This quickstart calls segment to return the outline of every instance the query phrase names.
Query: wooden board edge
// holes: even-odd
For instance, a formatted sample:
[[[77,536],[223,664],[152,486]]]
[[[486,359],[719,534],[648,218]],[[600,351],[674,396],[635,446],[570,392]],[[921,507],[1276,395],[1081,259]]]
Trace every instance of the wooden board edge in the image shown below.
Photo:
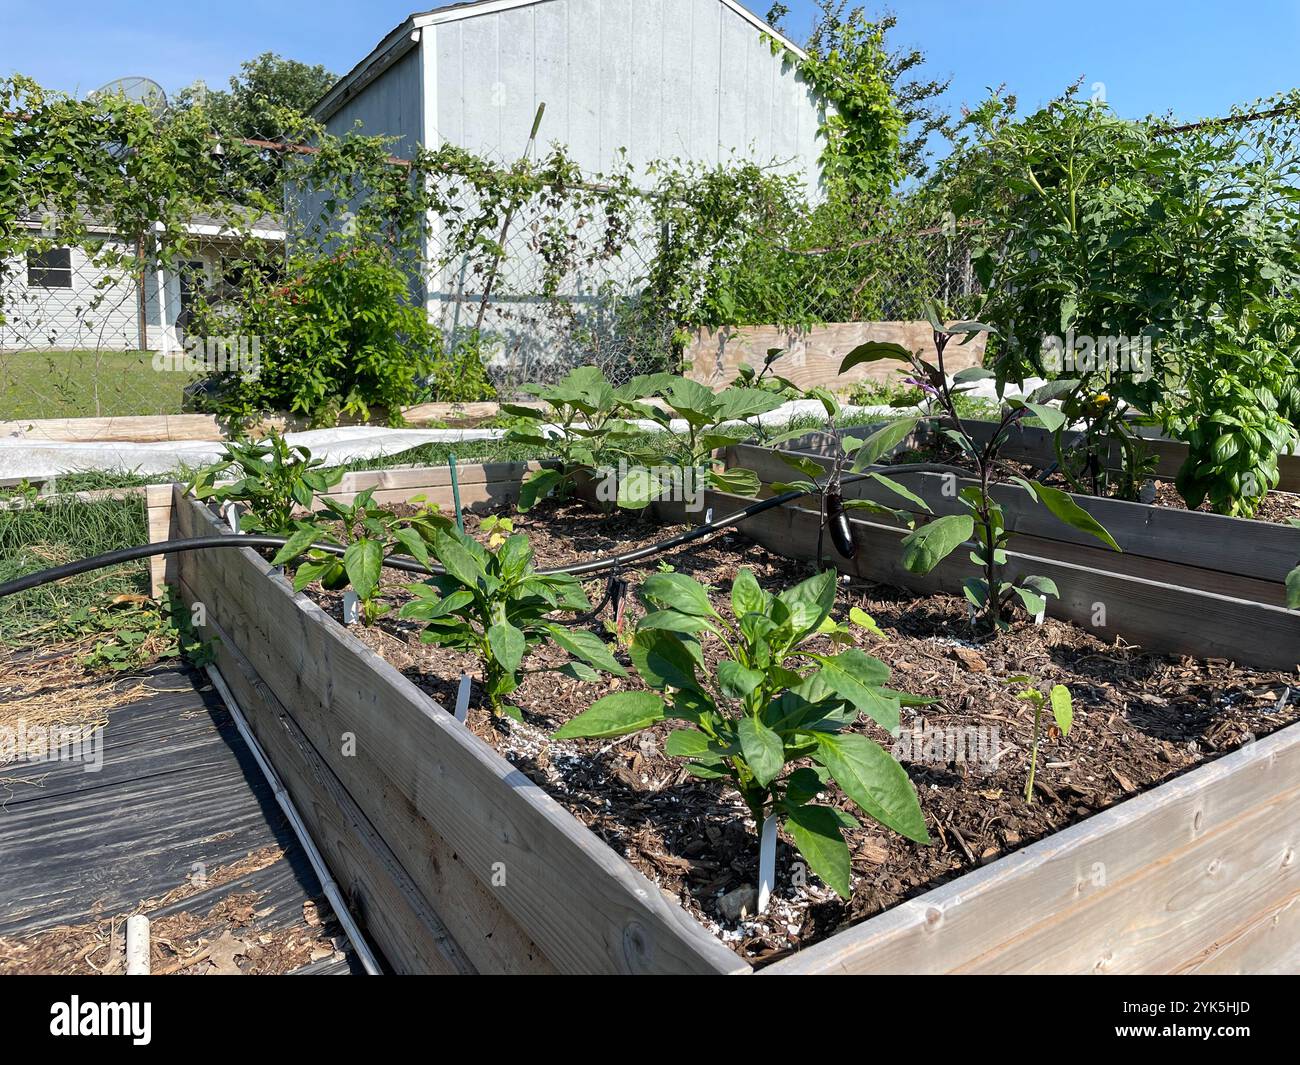
[[[471,975],[477,972],[429,902],[420,891],[399,860],[287,712],[219,625],[209,620],[217,665],[267,758],[271,762],[354,913],[386,959],[398,972]],[[183,580],[178,583],[187,605],[199,599]]]
[[[870,964],[889,942],[907,938],[932,940],[940,933],[947,915],[962,907],[971,908],[991,887],[1031,881],[1049,865],[1088,840],[1103,840],[1137,826],[1162,809],[1184,802],[1199,812],[1198,800],[1214,787],[1242,773],[1254,776],[1276,766],[1284,757],[1293,770],[1300,756],[1299,722],[1053,834],[1017,852],[958,877],[926,893],[758,971],[760,975],[820,974],[876,971]],[[1247,814],[1253,805],[1245,811],[1229,807],[1216,826],[1193,814],[1191,827],[1199,836],[1215,829],[1222,830]],[[947,960],[951,970],[975,959],[955,957]],[[1172,853],[1185,845],[1177,842],[1169,848]]]

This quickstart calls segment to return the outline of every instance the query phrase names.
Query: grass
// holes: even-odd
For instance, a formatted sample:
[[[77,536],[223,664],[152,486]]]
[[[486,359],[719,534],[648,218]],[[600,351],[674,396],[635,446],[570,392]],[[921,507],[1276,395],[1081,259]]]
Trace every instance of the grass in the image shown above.
[[[33,507],[0,511],[0,582],[87,556],[148,542],[144,498],[86,502],[62,498]],[[101,570],[0,599],[0,642],[8,646],[25,646],[67,636],[84,623],[84,612],[104,608],[118,594],[148,595],[149,572],[147,559]]]
[[[154,370],[150,352],[67,351],[24,351],[0,353],[0,420],[175,414],[181,413],[183,389],[192,377],[184,372]]]

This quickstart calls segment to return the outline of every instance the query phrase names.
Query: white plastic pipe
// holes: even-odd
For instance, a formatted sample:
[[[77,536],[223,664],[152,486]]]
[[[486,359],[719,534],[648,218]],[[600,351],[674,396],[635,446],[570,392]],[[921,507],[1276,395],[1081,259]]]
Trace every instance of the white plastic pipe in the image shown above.
[[[235,722],[238,730],[255,759],[306,854],[332,908],[368,975],[382,975],[379,962],[364,939],[307,828],[290,797],[253,734],[232,693],[216,665],[209,665],[205,668]]]
[[[150,925],[149,918],[141,913],[128,917],[125,935],[126,975],[150,975]]]

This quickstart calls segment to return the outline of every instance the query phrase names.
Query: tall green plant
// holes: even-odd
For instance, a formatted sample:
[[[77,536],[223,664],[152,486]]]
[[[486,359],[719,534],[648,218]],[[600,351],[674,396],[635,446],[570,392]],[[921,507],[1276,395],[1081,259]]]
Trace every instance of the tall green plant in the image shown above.
[[[618,505],[635,509],[645,507],[673,487],[673,479],[688,473],[699,478],[698,488],[712,488],[719,491],[745,495],[757,494],[760,482],[755,471],[739,467],[722,469],[713,457],[715,452],[748,439],[753,430],[746,420],[781,406],[785,399],[781,394],[761,388],[732,386],[718,393],[688,378],[659,375],[654,379],[663,405],[644,402],[628,403],[628,412],[658,424],[665,433],[665,447],[656,465],[632,468],[619,484],[617,493]],[[676,431],[674,421],[682,423],[683,431]]]
[[[387,249],[363,239],[347,240],[332,254],[299,256],[290,261],[288,282],[250,277],[249,284],[258,286],[260,294],[241,303],[212,305],[201,310],[193,327],[198,334],[255,336],[260,342],[260,362],[255,373],[241,372],[218,374],[211,406],[224,415],[242,419],[269,410],[285,410],[308,417],[314,424],[332,424],[340,414],[366,419],[378,408],[391,424],[402,424],[401,410],[418,398],[420,377],[430,372],[441,349],[441,334],[432,327],[422,302],[413,296],[408,272]]]
[[[638,463],[643,449],[637,446],[645,433],[623,417],[630,406],[656,388],[671,384],[671,375],[661,374],[638,377],[622,386],[614,387],[597,366],[582,366],[571,371],[556,385],[525,384],[524,390],[543,402],[542,408],[503,403],[502,411],[516,419],[505,435],[506,442],[534,448],[553,454],[557,464],[533,472],[524,480],[517,507],[525,512],[539,500],[548,496],[567,497],[581,474],[594,475],[600,468],[620,461]]]
[[[1046,595],[1060,596],[1053,579],[1027,574],[1014,581],[1005,577],[1009,535],[1002,507],[992,495],[999,452],[1015,425],[1030,413],[1056,426],[1063,416],[1046,403],[1076,383],[1072,381],[1050,382],[1023,399],[1004,397],[1001,418],[987,442],[979,445],[967,429],[954,399],[966,385],[993,374],[979,366],[959,371],[950,381],[944,369],[944,352],[955,334],[969,338],[990,328],[980,322],[961,322],[948,326],[931,317],[936,360],[932,363],[896,343],[868,342],[853,349],[842,362],[840,374],[859,364],[886,359],[902,360],[911,366],[916,384],[933,397],[943,415],[933,429],[958,444],[973,467],[976,483],[962,488],[957,497],[966,513],[944,515],[915,528],[902,541],[904,566],[912,572],[927,573],[961,546],[975,539],[970,557],[982,575],[963,581],[964,592],[980,623],[991,630],[1005,625],[1006,608],[1017,597],[1031,614],[1038,615],[1046,608]],[[1014,479],[1036,503],[1042,504],[1059,520],[1098,539],[1116,551],[1121,550],[1108,531],[1065,492],[1019,476]],[[870,442],[872,462],[879,454],[879,439]]]
[[[1223,408],[1256,431],[1268,420],[1266,393],[1276,395],[1262,362],[1233,355],[1254,342],[1250,333],[1230,333],[1257,308],[1300,289],[1300,253],[1290,235],[1300,221],[1292,180],[1300,155],[1293,131],[1295,99],[1268,101],[1280,117],[1261,122],[1230,120],[1170,130],[1158,122],[1123,122],[1101,102],[1078,102],[1071,93],[1024,119],[1012,119],[1009,108],[980,108],[966,128],[978,131],[949,160],[943,181],[954,211],[981,239],[974,266],[987,294],[978,315],[999,330],[990,352],[1000,380],[1023,381],[1027,375],[1073,378],[1077,385],[1061,399],[1066,415],[1085,424],[1082,446],[1056,432],[1062,471],[1102,492],[1112,487],[1131,497],[1149,468],[1142,465],[1144,450],[1128,421],[1131,411],[1143,412],[1192,445],[1194,454],[1181,479],[1195,498],[1209,496],[1226,512],[1250,512],[1257,502],[1239,491],[1246,461],[1224,462],[1190,438],[1197,424]],[[1107,486],[1107,450],[1116,439],[1125,465],[1119,484]],[[1239,389],[1213,389],[1226,364],[1233,364]]]

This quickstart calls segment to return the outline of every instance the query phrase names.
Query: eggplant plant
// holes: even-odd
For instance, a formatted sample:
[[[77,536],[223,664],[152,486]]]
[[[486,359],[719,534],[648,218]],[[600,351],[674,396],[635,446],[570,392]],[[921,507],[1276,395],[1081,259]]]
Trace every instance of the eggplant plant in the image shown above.
[[[600,637],[586,630],[567,626],[548,617],[555,612],[589,611],[590,604],[579,580],[568,574],[541,574],[533,567],[533,550],[526,535],[514,532],[509,519],[489,517],[480,526],[491,538],[486,546],[454,527],[432,530],[431,551],[445,573],[406,587],[415,598],[402,606],[398,616],[424,623],[420,641],[470,652],[478,656],[485,694],[494,717],[523,718],[519,709],[506,701],[517,688],[524,660],[548,639],[572,657],[556,670],[583,682],[596,680],[599,670],[621,677],[627,674]]]
[[[1060,596],[1053,579],[1027,574],[1014,581],[1005,577],[1009,535],[1002,506],[992,496],[1001,448],[1014,428],[1026,415],[1034,415],[1050,429],[1059,428],[1065,416],[1048,402],[1074,387],[1077,382],[1065,380],[1050,381],[1024,398],[1003,397],[1001,417],[987,443],[978,445],[965,425],[954,400],[969,384],[995,375],[982,367],[964,368],[950,380],[944,370],[944,351],[954,335],[964,334],[967,340],[990,327],[974,321],[944,326],[931,315],[936,359],[932,364],[899,344],[870,341],[851,350],[842,362],[840,373],[865,362],[887,359],[903,360],[913,369],[913,381],[935,400],[944,417],[935,420],[935,431],[958,444],[974,468],[975,484],[961,488],[957,497],[966,513],[944,515],[917,527],[902,540],[904,566],[912,572],[927,573],[965,543],[974,541],[970,557],[981,575],[964,580],[963,589],[978,622],[991,631],[1006,626],[1007,607],[1017,597],[1032,616],[1044,612],[1047,596]],[[1092,536],[1118,552],[1120,548],[1109,532],[1065,492],[1019,476],[1011,479],[1062,522]]]
[[[343,470],[325,469],[323,460],[313,459],[309,449],[299,445],[289,445],[282,434],[273,429],[262,441],[230,441],[225,444],[225,458],[196,472],[185,488],[199,500],[242,503],[246,508],[240,519],[240,531],[278,535],[288,533],[294,526],[295,508],[310,509],[316,495],[327,491],[342,479]],[[234,479],[225,484],[216,483],[222,477]]]
[[[427,544],[435,530],[452,527],[453,520],[441,514],[436,506],[425,504],[414,515],[400,517],[373,501],[374,488],[365,490],[348,503],[324,498],[321,510],[307,519],[297,519],[287,541],[272,559],[272,565],[286,565],[302,558],[294,572],[293,587],[298,592],[317,579],[327,590],[338,591],[351,587],[360,602],[362,622],[369,625],[388,609],[377,596],[384,560],[396,554],[406,554],[427,567],[431,563]],[[346,548],[342,557],[312,548],[313,543],[331,543]]]
[[[558,384],[546,386],[527,384],[522,389],[543,401],[545,407],[537,408],[516,404],[502,404],[502,411],[516,419],[505,435],[506,442],[542,449],[554,455],[557,463],[529,474],[522,486],[517,509],[527,511],[545,496],[568,497],[580,473],[592,473],[621,459],[635,464],[643,458],[637,444],[644,439],[644,432],[623,417],[628,405],[671,382],[671,374],[642,375],[622,386],[614,387],[598,367],[584,366],[574,369]]]
[[[1021,685],[1021,690],[1017,697],[1031,703],[1034,711],[1032,743],[1029,768],[1025,792],[1025,801],[1032,804],[1035,779],[1037,758],[1041,735],[1043,711],[1050,705],[1053,716],[1062,736],[1069,735],[1073,720],[1072,697],[1068,687],[1060,684],[1054,685],[1046,696],[1032,685],[1028,676],[1018,675],[1006,678],[1005,683],[1011,685]]]
[[[719,393],[704,385],[683,377],[663,376],[654,390],[665,406],[641,402],[629,404],[628,412],[662,426],[668,446],[654,466],[645,465],[632,469],[620,481],[617,495],[618,505],[637,510],[660,498],[672,487],[672,479],[688,471],[700,471],[703,483],[699,486],[740,495],[756,495],[760,482],[756,472],[743,468],[720,469],[714,460],[713,452],[748,440],[753,430],[746,420],[779,407],[786,400],[782,394],[762,388],[731,386]],[[671,429],[673,420],[683,421],[686,430],[678,434]]]
[[[822,537],[828,533],[837,552],[846,559],[855,558],[857,551],[847,511],[858,509],[889,516],[911,527],[916,522],[911,512],[869,499],[846,499],[842,493],[845,473],[853,474],[855,480],[872,479],[927,514],[931,510],[923,499],[895,480],[871,468],[913,431],[917,419],[904,419],[886,425],[867,437],[841,436],[829,430],[794,429],[774,437],[769,443],[776,446],[802,436],[823,435],[834,443],[830,471],[811,457],[777,448],[775,455],[803,476],[787,482],[774,482],[771,486],[775,492],[802,491],[818,500],[821,516],[817,557],[822,560]],[[819,399],[831,421],[840,418],[842,410],[836,395],[819,385],[802,393],[803,397]]]
[[[850,854],[841,830],[859,825],[855,817],[817,799],[835,784],[866,816],[916,842],[930,841],[915,789],[904,769],[879,743],[849,728],[864,715],[893,734],[899,729],[900,705],[927,702],[887,688],[889,667],[856,646],[851,627],[831,619],[838,576],[830,569],[775,595],[761,588],[751,570],[742,568],[731,585],[729,618],[713,607],[706,588],[682,573],[657,573],[645,579],[638,592],[649,611],[640,621],[630,650],[633,666],[652,691],[624,691],[605,696],[554,733],[556,739],[603,738],[631,734],[669,718],[684,723],[667,737],[666,753],[686,759],[686,771],[699,778],[729,782],[740,794],[760,830],[767,816],[777,816],[811,869],[844,898],[850,895]],[[715,668],[707,667],[701,639],[717,640],[724,653]],[[814,651],[809,644],[817,637],[830,637],[834,653]],[[867,614],[851,613],[852,624],[879,632]]]

